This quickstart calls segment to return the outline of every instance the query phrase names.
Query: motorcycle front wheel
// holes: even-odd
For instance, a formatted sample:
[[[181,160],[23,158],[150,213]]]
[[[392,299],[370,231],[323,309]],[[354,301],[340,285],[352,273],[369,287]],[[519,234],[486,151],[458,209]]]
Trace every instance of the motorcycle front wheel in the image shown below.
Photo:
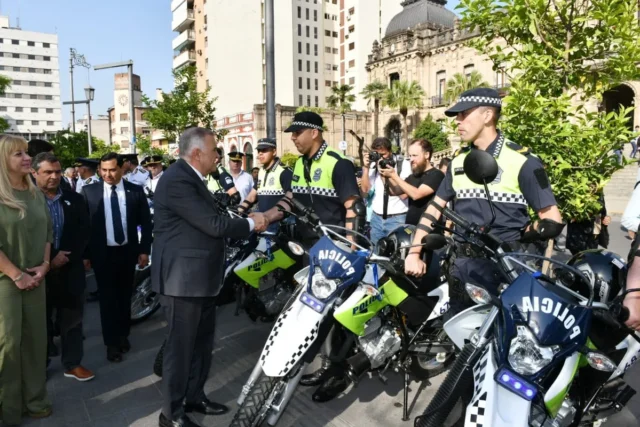
[[[268,414],[268,410],[265,410],[264,405],[278,382],[281,378],[270,377],[263,374],[251,389],[232,420],[230,427],[260,427]]]
[[[151,284],[151,268],[147,268],[136,272],[134,284],[134,288],[131,301],[131,324],[137,324],[151,317],[160,307],[160,302],[159,295],[153,292]]]

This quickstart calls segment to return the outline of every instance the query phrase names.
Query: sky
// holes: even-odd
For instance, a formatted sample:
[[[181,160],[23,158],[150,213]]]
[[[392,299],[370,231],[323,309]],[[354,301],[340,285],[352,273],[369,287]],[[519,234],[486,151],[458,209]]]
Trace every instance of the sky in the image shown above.
[[[79,54],[84,54],[87,62],[93,66],[113,62],[134,60],[134,73],[141,77],[142,91],[154,100],[156,87],[168,92],[173,86],[171,74],[173,55],[171,44],[175,35],[171,30],[171,19],[170,0],[0,0],[0,15],[9,16],[11,26],[16,26],[19,17],[20,27],[24,30],[58,34],[59,41],[60,79],[62,101],[70,101],[69,49],[74,47]],[[74,67],[74,92],[76,99],[84,99],[84,88],[89,82],[95,89],[95,98],[91,105],[92,115],[103,114],[113,105],[114,73],[127,71],[126,67],[96,71]],[[63,106],[63,127],[71,122],[70,106]],[[86,114],[86,106],[76,105],[76,120]],[[450,0],[446,7],[453,11],[459,0]]]

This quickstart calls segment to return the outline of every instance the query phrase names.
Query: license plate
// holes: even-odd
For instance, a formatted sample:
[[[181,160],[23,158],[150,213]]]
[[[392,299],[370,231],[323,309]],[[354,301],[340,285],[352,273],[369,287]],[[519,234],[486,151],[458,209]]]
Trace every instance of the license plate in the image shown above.
[[[311,308],[315,311],[319,313],[323,313],[326,304],[318,300],[317,299],[306,292],[303,292],[300,297],[300,301],[307,306]]]

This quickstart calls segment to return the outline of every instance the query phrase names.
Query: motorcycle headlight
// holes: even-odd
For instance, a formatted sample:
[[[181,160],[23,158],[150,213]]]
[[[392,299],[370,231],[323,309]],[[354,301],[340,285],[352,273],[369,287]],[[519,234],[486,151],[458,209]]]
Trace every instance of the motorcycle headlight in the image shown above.
[[[512,339],[510,346],[508,360],[514,371],[522,375],[533,375],[549,364],[553,360],[554,356],[559,350],[559,346],[544,347],[539,345],[535,337],[528,327],[521,325],[517,325],[517,336]]]
[[[312,281],[311,290],[314,296],[322,300],[327,298],[337,290],[338,284],[338,280],[327,279],[319,268],[316,268],[312,277]]]

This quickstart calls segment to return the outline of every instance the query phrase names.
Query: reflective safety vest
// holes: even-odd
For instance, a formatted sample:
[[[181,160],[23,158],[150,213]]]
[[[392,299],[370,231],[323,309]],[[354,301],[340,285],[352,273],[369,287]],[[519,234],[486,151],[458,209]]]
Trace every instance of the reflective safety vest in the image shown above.
[[[221,193],[226,191],[219,181],[219,179],[214,178],[210,173],[206,178],[207,187],[211,193]],[[224,175],[228,176],[225,169],[219,165],[218,170],[220,174],[220,179],[225,179]]]
[[[281,175],[287,170],[291,173],[289,169],[277,158],[271,168],[267,169],[263,168],[259,170],[257,187],[258,205],[258,210],[261,212],[265,212],[274,207],[277,203],[285,194],[285,190],[282,186],[281,181]]]

